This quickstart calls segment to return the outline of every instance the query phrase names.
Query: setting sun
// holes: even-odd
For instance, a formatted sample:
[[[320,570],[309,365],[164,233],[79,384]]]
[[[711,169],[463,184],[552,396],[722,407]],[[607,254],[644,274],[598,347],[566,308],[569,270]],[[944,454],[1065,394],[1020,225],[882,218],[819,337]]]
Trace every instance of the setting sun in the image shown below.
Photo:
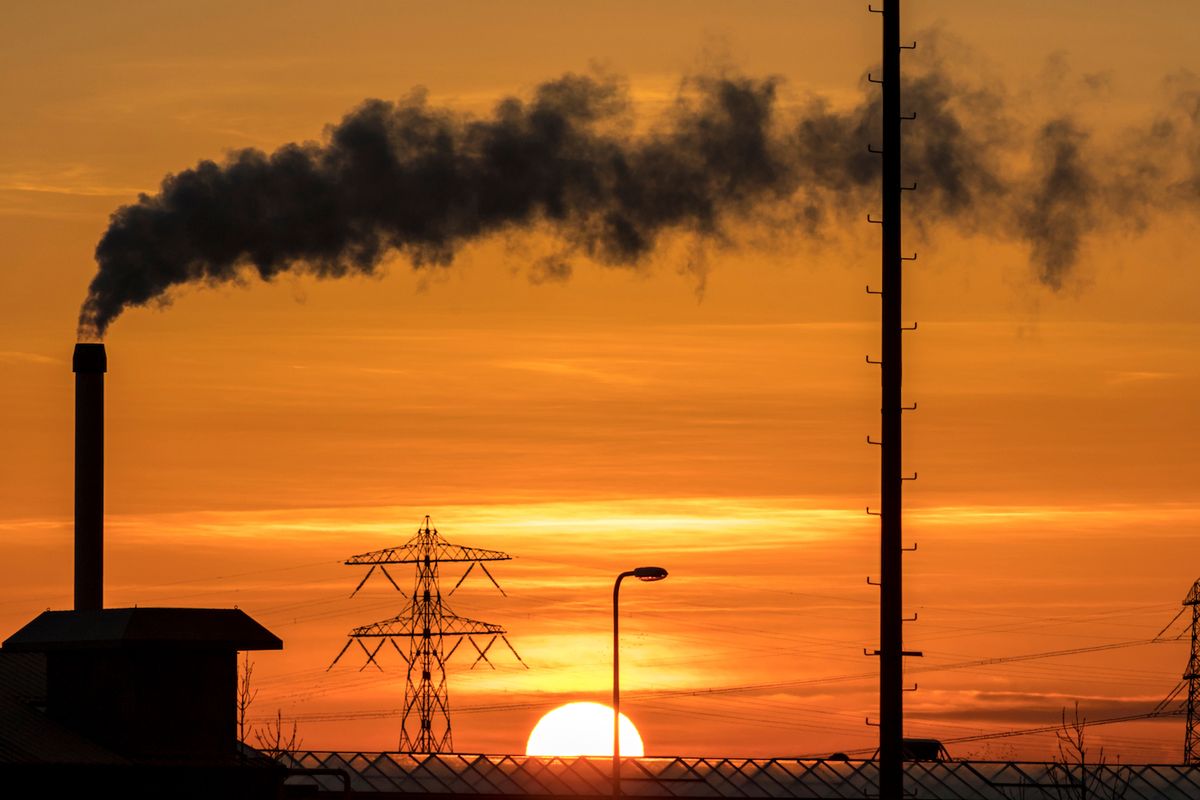
[[[535,726],[528,739],[526,754],[532,756],[611,756],[613,752],[612,722],[614,713],[611,707],[594,702],[574,702],[559,707],[545,714]],[[621,754],[629,756],[640,757],[644,755],[643,741],[636,728],[626,715],[621,714],[619,725]]]

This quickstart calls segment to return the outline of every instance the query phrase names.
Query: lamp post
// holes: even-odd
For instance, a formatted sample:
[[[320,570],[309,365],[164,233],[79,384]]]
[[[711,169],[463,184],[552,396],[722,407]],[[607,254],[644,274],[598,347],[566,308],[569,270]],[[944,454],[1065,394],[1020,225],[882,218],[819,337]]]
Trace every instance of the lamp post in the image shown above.
[[[616,579],[613,591],[613,697],[612,705],[614,713],[613,732],[612,789],[613,800],[620,800],[620,750],[619,731],[620,709],[619,678],[619,638],[618,603],[619,591],[622,580],[627,577],[635,577],[642,581],[651,582],[663,580],[669,575],[666,569],[654,566],[643,566],[619,574]]]

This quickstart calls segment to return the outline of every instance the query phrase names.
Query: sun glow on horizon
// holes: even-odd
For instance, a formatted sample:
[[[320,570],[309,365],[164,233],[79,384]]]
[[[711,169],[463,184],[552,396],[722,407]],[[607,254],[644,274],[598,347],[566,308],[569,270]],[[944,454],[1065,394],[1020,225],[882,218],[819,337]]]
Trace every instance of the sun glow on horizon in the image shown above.
[[[613,709],[607,705],[591,702],[573,702],[554,709],[543,716],[534,727],[527,742],[526,755],[535,756],[611,756],[613,752]],[[644,743],[637,729],[625,714],[621,714],[619,722],[620,747],[622,755],[634,757],[644,756]]]

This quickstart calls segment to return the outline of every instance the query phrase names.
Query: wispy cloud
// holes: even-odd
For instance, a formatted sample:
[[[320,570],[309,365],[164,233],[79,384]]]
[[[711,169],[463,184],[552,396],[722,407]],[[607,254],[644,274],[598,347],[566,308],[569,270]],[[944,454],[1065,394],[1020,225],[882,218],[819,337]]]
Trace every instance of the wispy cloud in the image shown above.
[[[1081,696],[1064,692],[1012,691],[985,691],[945,691],[932,693],[925,703],[909,702],[908,713],[915,717],[930,719],[965,721],[989,727],[1026,724],[1050,724],[1061,719],[1062,710],[1067,709],[1068,717],[1072,716],[1074,705],[1078,701],[1080,717],[1094,720],[1131,715],[1148,712],[1163,698],[1156,696]]]
[[[70,165],[48,164],[42,167],[31,169],[25,164],[23,169],[0,169],[0,191],[90,197],[125,197],[136,196],[141,189],[129,185],[115,184],[107,180],[89,165],[77,164]]]
[[[493,362],[494,366],[505,369],[525,371],[571,378],[579,378],[606,384],[643,385],[650,382],[649,378],[597,367],[575,360],[549,359],[526,359],[524,360],[505,360]]]
[[[36,353],[20,351],[0,351],[0,363],[9,364],[27,364],[50,365],[61,365],[64,361]]]
[[[1179,373],[1155,371],[1121,371],[1112,373],[1109,377],[1109,385],[1118,385],[1141,384],[1175,379],[1179,377]]]

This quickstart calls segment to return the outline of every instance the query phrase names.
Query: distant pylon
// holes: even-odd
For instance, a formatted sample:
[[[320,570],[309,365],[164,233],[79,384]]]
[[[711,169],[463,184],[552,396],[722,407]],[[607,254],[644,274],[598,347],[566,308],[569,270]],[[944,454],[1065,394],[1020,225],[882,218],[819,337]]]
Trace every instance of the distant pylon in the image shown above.
[[[439,584],[439,563],[469,563],[468,567],[448,595],[452,595],[477,565],[503,595],[503,590],[482,562],[512,559],[503,552],[454,545],[441,538],[427,515],[415,536],[403,545],[353,556],[345,561],[345,565],[369,565],[370,569],[351,594],[355,595],[378,568],[397,591],[403,591],[384,565],[414,564],[416,568],[414,587],[409,602],[399,614],[386,620],[352,629],[345,645],[331,664],[330,669],[356,641],[368,658],[360,670],[371,664],[382,670],[376,656],[388,642],[407,664],[407,681],[402,717],[399,750],[412,753],[437,753],[453,751],[446,664],[465,638],[478,653],[470,668],[482,662],[494,667],[486,655],[497,640],[502,641],[524,667],[524,662],[508,640],[501,626],[455,615],[443,601]],[[401,638],[409,640],[407,648],[402,649],[395,641]],[[482,648],[474,637],[487,638]],[[371,648],[363,641],[369,639],[377,640]],[[454,643],[446,652],[446,642],[452,639]]]
[[[1191,606],[1192,612],[1189,664],[1183,677],[1187,684],[1185,744],[1184,749],[1184,763],[1190,765],[1200,762],[1200,721],[1197,707],[1200,703],[1200,580],[1196,580],[1183,603],[1185,607]]]

